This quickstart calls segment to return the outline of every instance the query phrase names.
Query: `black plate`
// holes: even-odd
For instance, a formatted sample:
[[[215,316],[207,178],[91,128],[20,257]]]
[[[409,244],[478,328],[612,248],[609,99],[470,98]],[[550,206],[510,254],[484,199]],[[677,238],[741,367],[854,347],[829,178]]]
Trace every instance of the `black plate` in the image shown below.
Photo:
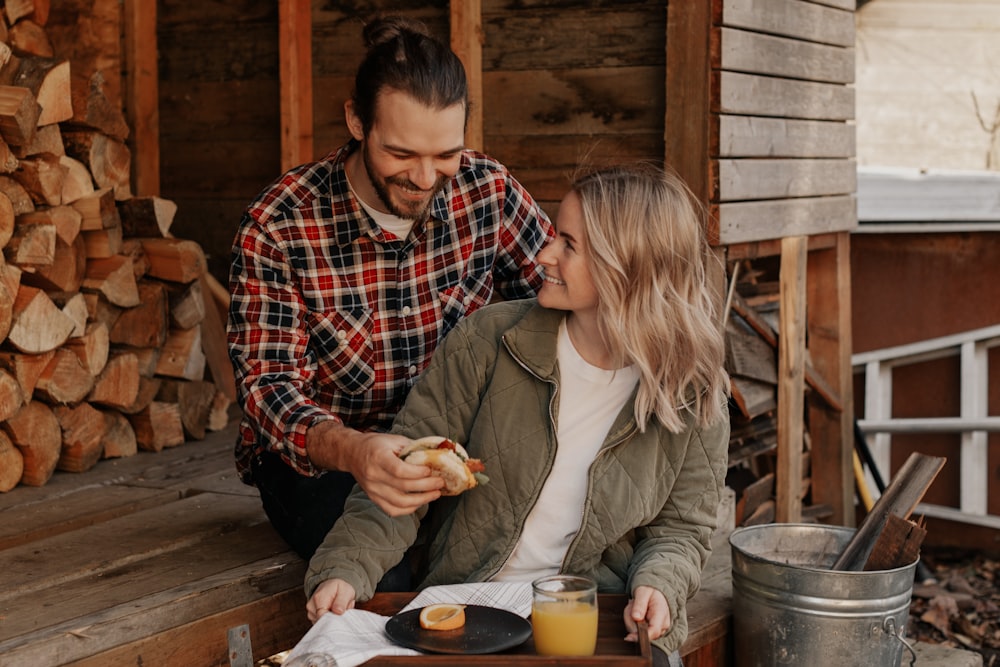
[[[428,652],[447,654],[484,654],[497,652],[520,645],[532,634],[530,622],[515,613],[503,609],[474,605],[465,605],[466,623],[462,628],[444,631],[426,630],[419,626],[420,608],[400,613],[390,618],[386,623],[385,630],[390,639],[405,647]]]

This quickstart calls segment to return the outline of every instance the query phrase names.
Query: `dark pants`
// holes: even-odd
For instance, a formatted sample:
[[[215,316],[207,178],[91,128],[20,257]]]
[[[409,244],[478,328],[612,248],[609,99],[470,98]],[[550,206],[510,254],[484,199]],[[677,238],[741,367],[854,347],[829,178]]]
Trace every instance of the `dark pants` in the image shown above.
[[[330,471],[316,478],[300,475],[284,463],[278,455],[266,452],[252,463],[253,480],[259,491],[265,513],[280,536],[305,560],[310,559],[343,512],[346,499],[355,485],[355,480],[350,474],[339,471]],[[387,572],[377,587],[379,591],[410,591],[412,578],[408,559],[404,558],[402,562]]]
[[[652,663],[653,667],[684,667],[678,650],[669,655],[655,647],[651,647],[652,659]]]

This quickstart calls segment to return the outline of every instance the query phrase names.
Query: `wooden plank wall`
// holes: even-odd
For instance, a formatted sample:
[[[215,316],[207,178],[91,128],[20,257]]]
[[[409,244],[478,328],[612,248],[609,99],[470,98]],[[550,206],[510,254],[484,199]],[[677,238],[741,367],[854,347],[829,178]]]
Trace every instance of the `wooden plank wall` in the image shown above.
[[[578,166],[628,160],[663,161],[666,12],[664,1],[532,2],[487,0],[482,3],[485,40],[483,59],[485,112],[484,129],[486,150],[506,163],[552,214]]]
[[[779,257],[782,275],[779,365],[779,389],[778,521],[796,521],[802,516],[798,488],[804,412],[790,396],[798,396],[808,338],[812,364],[837,395],[840,412],[810,408],[813,501],[833,505],[833,522],[852,524],[851,417],[849,244],[847,232],[857,225],[854,118],[854,0],[714,0],[710,3],[693,0],[672,0],[668,6],[666,135],[666,155],[713,213],[711,235],[730,261],[767,256]]]
[[[665,38],[666,11],[664,0],[602,0],[585,3],[482,0],[482,149],[504,162],[552,214],[578,164],[633,159],[661,160],[663,155]],[[241,0],[229,3],[181,3],[159,0],[158,13],[161,195],[178,203],[174,234],[199,241],[205,250],[212,275],[224,282],[229,268],[229,247],[244,206],[288,164],[297,160],[281,154],[281,101],[290,104],[280,85],[279,8],[299,8],[304,0]],[[450,3],[410,3],[399,0],[381,0],[364,4],[311,2],[312,150],[300,149],[297,156],[322,156],[348,140],[342,108],[353,87],[353,74],[363,53],[360,32],[365,19],[376,13],[396,13],[422,20],[435,35],[448,42],[452,37]],[[301,66],[307,56],[300,42],[297,61],[289,58],[286,67]],[[308,132],[301,126],[291,131],[306,146]],[[297,117],[286,108],[286,119],[298,119],[306,110],[298,99]]]
[[[626,160],[666,160],[677,168],[709,206],[714,224],[711,235],[729,260],[781,254],[781,238],[806,237],[807,263],[785,262],[805,274],[787,285],[807,285],[809,308],[786,320],[805,323],[807,332],[785,331],[781,341],[809,340],[812,363],[839,395],[839,405],[850,405],[849,230],[856,225],[853,113],[854,0],[597,0],[592,2],[481,0],[482,45],[481,64],[483,149],[506,164],[552,215],[578,166]],[[302,115],[280,117],[279,8],[267,0],[240,0],[229,4],[158,2],[162,195],[178,203],[175,233],[203,244],[212,273],[223,281],[228,273],[230,241],[246,202],[282,172],[281,133]],[[359,34],[364,21],[374,13],[397,13],[420,19],[440,38],[454,42],[453,20],[475,23],[447,2],[417,3],[387,0],[361,4],[311,2],[312,154],[322,156],[348,139],[342,113],[362,51]],[[813,479],[814,491],[835,506],[835,521],[851,523],[850,411],[810,416],[814,468],[829,471],[828,479]],[[782,358],[805,360],[801,350],[785,349]],[[800,410],[795,423],[784,425],[787,434],[802,428]],[[467,35],[457,43],[462,50],[476,45]],[[301,7],[304,0],[283,0],[280,7]],[[800,294],[788,293],[787,304],[801,303]],[[782,374],[801,375],[802,368],[783,368]],[[794,503],[781,518],[795,519]],[[301,140],[307,134],[301,126],[292,132]],[[307,56],[299,42],[299,68]]]
[[[281,138],[279,72],[279,6],[272,0],[235,0],[231,2],[173,2],[157,1],[157,39],[159,46],[160,195],[175,202],[179,208],[171,231],[175,236],[197,241],[204,247],[210,273],[225,284],[230,264],[230,249],[236,226],[247,203],[281,172]]]
[[[550,213],[554,212],[576,167],[584,162],[597,163],[627,159],[661,160],[663,153],[665,38],[666,13],[664,0],[524,3],[513,0],[482,0],[482,149],[506,164]],[[325,3],[314,7],[313,20],[316,155],[322,155],[347,139],[342,106],[350,93],[353,73],[361,56],[360,31],[364,16],[354,10]],[[377,9],[421,19],[439,37],[448,41],[450,32],[448,7],[396,2],[377,2]]]
[[[855,145],[853,132],[854,94],[850,85],[854,77],[854,21],[852,0],[825,0],[823,4],[798,0],[723,0],[721,26],[713,32],[713,85],[718,91],[719,128],[716,172],[713,179],[713,201],[718,203],[720,242],[725,244],[852,229],[856,224],[854,193],[856,189]]]
[[[715,156],[710,185],[717,212],[719,241],[726,244],[851,228],[854,223],[854,184],[853,92],[847,85],[853,78],[853,14],[850,0],[826,0],[825,5],[799,0],[714,0],[710,49],[711,89],[717,106],[710,151]],[[483,129],[485,150],[505,162],[552,211],[577,165],[624,159],[661,159],[665,133],[686,142],[686,121],[667,133],[664,118],[669,72],[665,71],[666,12],[663,1],[568,3],[525,3],[512,0],[485,0],[482,4]],[[234,3],[158,3],[161,194],[179,203],[175,234],[199,241],[206,250],[213,275],[223,280],[228,267],[228,246],[243,206],[282,170],[279,75],[278,8],[264,0],[244,0]],[[347,140],[342,111],[360,55],[360,27],[369,12],[396,12],[422,19],[444,40],[450,35],[447,3],[423,5],[386,0],[362,9],[312,2],[313,154],[322,155]]]

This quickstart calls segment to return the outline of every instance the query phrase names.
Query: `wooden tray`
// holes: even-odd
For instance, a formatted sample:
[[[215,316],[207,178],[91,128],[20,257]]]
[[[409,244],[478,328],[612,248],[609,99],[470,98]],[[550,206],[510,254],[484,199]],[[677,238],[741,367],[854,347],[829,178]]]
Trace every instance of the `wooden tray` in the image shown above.
[[[651,648],[648,641],[637,643],[624,641],[625,632],[623,620],[623,612],[627,599],[625,595],[609,594],[599,594],[598,640],[595,655],[586,657],[557,657],[536,655],[532,637],[519,647],[501,653],[475,656],[475,664],[480,665],[554,665],[567,666],[648,667],[652,665]],[[443,655],[427,655],[418,657],[408,656],[378,656],[364,663],[367,667],[409,665],[419,665],[427,667],[469,665],[469,656]],[[414,597],[416,593],[377,593],[370,601],[357,606],[362,609],[387,616],[398,612]]]

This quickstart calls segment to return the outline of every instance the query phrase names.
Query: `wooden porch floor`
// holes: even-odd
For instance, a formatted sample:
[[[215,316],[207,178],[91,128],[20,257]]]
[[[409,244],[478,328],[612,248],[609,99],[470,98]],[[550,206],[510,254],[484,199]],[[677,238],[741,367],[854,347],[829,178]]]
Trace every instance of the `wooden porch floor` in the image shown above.
[[[196,666],[229,665],[227,630],[249,623],[255,656],[267,656],[293,645],[308,628],[302,590],[304,563],[285,545],[268,523],[255,490],[237,480],[232,458],[235,425],[160,453],[141,452],[129,458],[104,460],[85,474],[57,472],[44,487],[20,487],[0,496],[0,663],[3,667],[73,665],[185,665]]]
[[[265,518],[256,490],[237,480],[232,459],[235,422],[222,431],[159,453],[142,452],[130,458],[105,460],[84,474],[57,472],[45,487],[17,487],[0,498],[0,667],[99,666],[229,666],[228,632],[248,624],[255,662],[291,648],[308,629],[302,587],[305,565],[281,540]],[[689,606],[691,637],[683,650],[686,666],[730,665],[728,643],[731,590],[728,545],[721,534],[701,591]]]

